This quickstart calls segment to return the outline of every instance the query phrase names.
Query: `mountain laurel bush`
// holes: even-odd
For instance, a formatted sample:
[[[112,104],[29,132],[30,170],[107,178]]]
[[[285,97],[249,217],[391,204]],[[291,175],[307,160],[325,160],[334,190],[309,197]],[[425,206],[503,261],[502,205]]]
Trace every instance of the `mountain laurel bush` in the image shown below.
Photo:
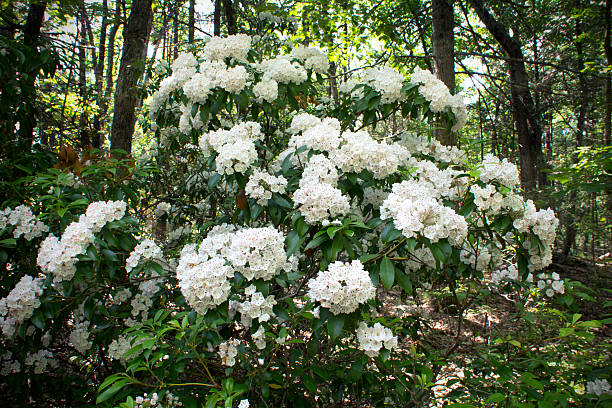
[[[74,181],[55,169],[29,179],[33,199],[0,211],[0,255],[8,265],[0,307],[2,375],[22,380],[51,371],[71,376],[70,363],[107,375],[97,390],[97,403],[127,407],[162,406],[326,406],[348,400],[397,405],[424,399],[435,382],[443,353],[423,352],[420,327],[423,317],[390,315],[382,303],[387,293],[404,299],[432,282],[455,289],[466,282],[541,290],[550,296],[564,292],[564,282],[542,270],[551,263],[557,220],[551,210],[540,210],[519,195],[517,166],[490,155],[471,167],[460,149],[442,145],[422,132],[381,133],[376,124],[396,114],[413,123],[458,130],[467,121],[464,103],[429,72],[417,68],[410,80],[389,67],[370,68],[343,80],[337,100],[326,95],[328,58],[315,48],[297,47],[281,55],[261,55],[257,39],[240,35],[210,39],[199,55],[184,53],[158,77],[142,124],[150,141],[135,163],[113,162],[100,156],[87,163]]]

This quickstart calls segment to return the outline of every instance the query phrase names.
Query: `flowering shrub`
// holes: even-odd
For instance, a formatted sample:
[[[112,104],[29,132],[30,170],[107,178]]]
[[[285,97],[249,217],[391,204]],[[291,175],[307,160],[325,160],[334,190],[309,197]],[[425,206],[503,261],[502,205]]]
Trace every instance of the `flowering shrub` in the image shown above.
[[[337,102],[319,97],[329,65],[324,54],[312,48],[297,47],[287,54],[262,58],[250,36],[240,35],[211,39],[199,55],[185,54],[176,59],[150,100],[148,130],[154,140],[135,166],[101,184],[99,178],[108,176],[104,161],[84,167],[79,184],[60,185],[61,174],[52,172],[31,182],[51,189],[50,199],[61,211],[40,214],[50,222],[42,225],[28,208],[6,209],[0,216],[1,235],[37,239],[37,267],[18,267],[22,278],[0,302],[4,339],[3,373],[43,372],[57,363],[50,349],[68,345],[84,366],[103,364],[113,373],[98,388],[97,403],[121,402],[124,407],[167,406],[327,406],[350,399],[376,405],[422,401],[434,385],[442,357],[439,353],[424,353],[419,341],[420,318],[399,319],[387,314],[381,300],[391,292],[404,299],[431,282],[449,287],[458,302],[460,284],[484,285],[488,280],[507,289],[543,290],[549,296],[566,291],[563,280],[542,270],[551,263],[557,220],[551,210],[539,210],[519,194],[517,167],[491,156],[475,166],[468,166],[461,151],[412,132],[378,135],[375,125],[393,113],[420,123],[446,123],[448,131],[457,131],[466,121],[465,105],[429,72],[417,69],[409,81],[388,67],[368,69],[343,82]],[[68,327],[68,336],[54,336]]]

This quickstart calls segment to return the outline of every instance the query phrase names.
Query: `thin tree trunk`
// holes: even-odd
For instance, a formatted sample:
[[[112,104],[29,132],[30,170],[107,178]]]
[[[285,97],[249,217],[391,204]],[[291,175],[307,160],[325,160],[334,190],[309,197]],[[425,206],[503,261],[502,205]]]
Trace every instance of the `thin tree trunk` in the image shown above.
[[[221,0],[214,0],[214,8],[213,21],[214,29],[213,27],[214,32],[214,36],[220,36],[221,18]]]
[[[174,7],[173,18],[173,51],[174,59],[178,59],[179,49],[179,5],[177,2]]]
[[[330,79],[328,91],[329,94],[337,104],[339,97],[337,84],[336,77],[337,69],[336,65],[334,61],[330,61],[329,73]]]
[[[195,39],[195,0],[189,0],[189,9],[188,30],[188,39],[189,45],[193,43]]]
[[[87,63],[86,50],[87,44],[86,25],[85,21],[87,17],[84,6],[82,6],[79,11],[80,28],[79,33],[79,46],[78,51],[79,67],[78,86],[80,101],[82,108],[79,118],[80,147],[85,148],[91,144],[86,110],[84,108],[88,105],[87,96],[87,82],[86,78],[87,68]]]
[[[432,42],[434,66],[434,70],[436,75],[448,88],[452,95],[455,93],[454,45],[454,19],[453,0],[432,0]],[[444,145],[457,145],[456,135],[446,129],[443,123],[439,123],[434,133],[435,137]]]
[[[232,4],[232,0],[223,0],[224,10],[225,13],[228,32],[229,35],[233,35],[237,33],[237,25],[236,20],[235,11]]]
[[[604,142],[606,146],[611,144],[611,132],[612,110],[612,91],[611,86],[612,78],[612,74],[608,73],[605,84],[605,106],[604,129]],[[608,66],[609,68],[612,64],[611,24],[612,0],[606,0],[605,11],[605,24],[606,28],[604,49]]]
[[[125,28],[123,49],[120,63],[118,80],[115,94],[114,113],[111,131],[111,149],[121,149],[130,154],[135,123],[136,119],[135,108],[138,102],[137,87],[138,82],[144,70],[148,40],[151,28],[153,14],[152,9],[152,0],[133,0],[132,9]]]
[[[93,138],[92,143],[93,147],[98,148],[102,147],[103,138],[101,130],[103,117],[102,114],[102,107],[104,98],[103,93],[103,80],[104,60],[106,53],[106,41],[108,21],[108,0],[103,0],[102,7],[102,13],[103,13],[101,25],[98,52],[98,58],[94,62],[95,87],[96,99],[96,103],[98,107],[98,112],[95,113],[93,121]],[[91,43],[93,47],[93,40]]]
[[[505,27],[494,18],[484,7],[481,0],[468,0],[488,30],[498,42],[509,58],[510,84],[513,114],[518,136],[521,184],[526,191],[531,192],[537,188],[538,171],[541,167],[542,147],[541,137],[542,133],[540,123],[531,94],[529,87],[529,79],[525,68],[524,59],[520,44],[514,37],[510,37]]]
[[[39,40],[42,24],[46,7],[46,2],[41,2],[37,3],[31,2],[30,4],[26,22],[23,28],[24,38],[23,43],[27,46],[31,48],[34,55],[38,55],[37,45]],[[19,125],[19,132],[23,145],[29,149],[33,141],[33,132],[37,122],[34,105],[36,100],[36,93],[35,90],[28,101],[20,108],[25,114],[21,116],[27,119],[21,121]],[[34,87],[39,72],[38,68],[28,73],[28,80],[25,86],[31,89]]]

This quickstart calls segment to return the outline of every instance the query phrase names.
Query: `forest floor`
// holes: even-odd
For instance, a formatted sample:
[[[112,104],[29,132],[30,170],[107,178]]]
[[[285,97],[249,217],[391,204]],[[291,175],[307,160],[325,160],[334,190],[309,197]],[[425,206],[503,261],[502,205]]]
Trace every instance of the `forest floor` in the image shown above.
[[[448,387],[447,383],[450,379],[463,377],[462,366],[476,356],[483,346],[489,345],[497,339],[511,333],[518,338],[517,311],[517,303],[522,304],[527,311],[534,311],[547,306],[554,307],[551,300],[547,298],[531,299],[522,299],[516,296],[494,292],[487,296],[479,298],[470,304],[465,311],[458,336],[459,318],[450,294],[433,290],[427,295],[418,297],[412,304],[400,299],[399,291],[390,293],[383,300],[386,312],[393,316],[404,318],[409,316],[420,315],[434,323],[424,331],[424,345],[431,349],[438,350],[443,354],[449,350],[453,350],[453,356],[448,364],[442,368],[433,391],[437,402],[444,403],[444,395],[448,394],[454,386]],[[578,313],[582,315],[581,320],[604,320],[607,312],[609,318],[610,308],[605,307],[606,302],[612,301],[612,264],[591,263],[579,258],[571,258],[563,262],[556,261],[546,269],[548,273],[557,272],[561,278],[579,282],[593,291],[591,293],[595,301],[577,298]],[[594,330],[595,337],[594,342],[599,344],[609,342],[612,338],[612,326],[605,325]],[[400,345],[406,349],[410,349],[410,340]],[[558,327],[550,327],[550,329],[558,332]]]

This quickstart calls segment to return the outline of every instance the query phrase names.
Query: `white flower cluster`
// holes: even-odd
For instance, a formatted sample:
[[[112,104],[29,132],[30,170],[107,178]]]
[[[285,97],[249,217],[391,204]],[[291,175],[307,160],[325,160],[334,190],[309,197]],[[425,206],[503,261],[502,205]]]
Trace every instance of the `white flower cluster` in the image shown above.
[[[153,407],[166,408],[181,407],[184,405],[180,401],[179,397],[175,396],[171,393],[167,392],[165,396],[166,401],[161,400],[158,394],[155,392],[150,395],[147,393],[145,393],[141,396],[134,398],[134,408],[148,408]]]
[[[339,86],[339,91],[346,94],[350,93],[354,97],[359,98],[363,96],[363,88],[354,89],[359,85],[366,84],[381,94],[381,104],[393,103],[402,100],[405,96],[402,90],[404,82],[404,75],[389,67],[378,67],[365,69],[357,76],[350,79]]]
[[[37,220],[30,208],[24,205],[20,205],[13,209],[9,207],[0,212],[0,232],[8,225],[14,226],[13,233],[13,238],[18,239],[23,235],[25,239],[29,241],[40,236],[49,231],[49,227],[42,222]]]
[[[228,279],[234,276],[234,271],[232,267],[226,264],[225,259],[218,257],[210,258],[205,252],[201,251],[196,252],[194,248],[190,247],[185,247],[181,253],[179,264],[177,268],[177,277],[179,281],[179,287],[189,305],[197,312],[201,314],[205,314],[208,308],[216,306],[224,302],[228,297],[230,292],[231,286]]]
[[[492,184],[488,184],[485,188],[483,188],[476,184],[475,184],[470,187],[470,191],[474,196],[474,202],[478,209],[484,212],[488,212],[491,214],[498,214],[505,204],[504,196],[498,192],[496,186]]]
[[[486,271],[497,268],[501,264],[503,255],[500,249],[493,245],[484,246],[484,244],[476,249],[470,248],[463,248],[460,253],[460,258],[461,262],[472,267],[474,269],[478,271]]]
[[[131,313],[133,317],[139,317],[137,316],[142,313],[143,319],[146,319],[149,311],[152,307],[154,299],[154,296],[160,289],[156,281],[159,279],[148,279],[140,282],[139,287],[139,292],[132,298],[131,303],[132,310]]]
[[[517,281],[519,278],[519,274],[517,266],[515,264],[511,264],[506,267],[493,272],[491,275],[491,279],[493,283],[498,284],[503,281]],[[533,277],[530,278],[533,279]]]
[[[2,367],[0,367],[0,376],[9,376],[7,375],[21,372],[21,365],[19,361],[14,359],[11,351],[7,351],[6,353],[2,355]]]
[[[364,270],[363,265],[359,260],[354,260],[350,263],[345,263],[337,261],[329,265],[327,271],[319,272],[316,277],[308,281],[309,290],[307,295],[314,300],[320,302],[323,307],[329,308],[330,312],[334,314],[350,313],[356,310],[360,304],[365,303],[375,297],[376,289],[373,284],[367,271]]]
[[[237,339],[229,339],[228,341],[222,342],[219,346],[219,355],[221,359],[222,364],[227,366],[231,366],[235,365],[236,360],[235,359],[238,354],[238,349],[236,348],[240,345],[240,341]]]
[[[123,303],[129,299],[132,295],[132,291],[128,288],[124,288],[124,289],[119,290],[112,295],[111,294],[112,298],[110,300],[109,304],[112,305],[119,305]]]
[[[609,383],[606,379],[594,379],[596,380],[587,382],[586,387],[586,394],[593,394],[599,396],[606,394],[611,394],[611,387]]]
[[[411,77],[410,81],[415,84],[419,84],[419,93],[430,102],[430,109],[436,113],[442,112],[448,109],[453,113],[456,119],[456,123],[451,129],[454,133],[464,126],[467,120],[467,111],[462,98],[459,94],[455,95],[451,95],[449,90],[444,83],[434,76],[430,71],[421,69],[416,67]]]
[[[162,253],[161,249],[153,240],[149,239],[145,239],[138,244],[130,254],[126,262],[126,271],[129,273],[141,263],[150,260],[159,259],[162,257]]]
[[[292,56],[297,59],[304,64],[305,68],[321,74],[327,73],[329,69],[329,63],[326,55],[319,50],[315,48],[310,47],[296,46],[292,52]]]
[[[379,208],[383,203],[388,196],[390,194],[382,189],[371,187],[365,187],[363,191],[363,197],[362,206],[364,207],[370,204],[374,208]]]
[[[358,132],[344,132],[341,136],[341,147],[330,152],[330,159],[345,172],[349,172],[358,173],[365,169],[371,172],[376,179],[382,179],[397,172],[398,168],[406,161],[409,155],[408,151],[404,147],[397,143],[379,142],[375,140],[365,131]]]
[[[24,365],[31,367],[33,367],[35,374],[42,374],[46,372],[49,367],[53,368],[58,366],[58,361],[54,358],[53,353],[47,350],[40,350],[35,353],[28,353],[25,358]]]
[[[249,403],[248,399],[244,399],[242,400],[241,400],[238,406],[238,408],[249,408],[250,406],[250,401]]]
[[[411,168],[413,176],[417,178],[421,184],[428,183],[436,198],[445,197],[454,200],[462,197],[466,191],[467,178],[463,177],[456,177],[463,172],[448,168],[443,170],[438,168],[434,162],[427,160],[420,160],[411,157],[408,161],[407,166]]]
[[[539,239],[543,248],[534,241],[526,238],[522,245],[528,250],[530,258],[529,261],[529,271],[537,271],[542,269],[549,265],[552,261],[552,248],[554,244],[557,228],[560,221],[554,216],[554,211],[550,209],[542,210],[537,210],[532,200],[528,200],[525,204],[524,211],[521,217],[514,220],[513,225],[520,233],[533,232]]]
[[[231,93],[239,93],[246,85],[249,76],[244,66],[227,67],[224,59],[229,58],[231,62],[246,63],[247,55],[251,45],[251,38],[242,34],[238,34],[224,38],[214,37],[206,44],[204,51],[205,61],[199,63],[195,56],[190,53],[181,54],[172,64],[172,74],[161,81],[158,91],[154,94],[150,103],[150,115],[157,113],[172,92],[182,88],[184,93],[190,100],[201,102],[205,101],[213,88],[220,87]]]
[[[293,118],[290,129],[294,133],[289,142],[289,147],[297,147],[306,146],[311,149],[330,152],[338,148],[341,141],[340,132],[340,124],[337,119],[331,118],[319,119],[311,115],[302,113]],[[297,133],[301,130],[301,134]]]
[[[357,330],[356,335],[360,346],[369,357],[374,357],[378,356],[380,351],[383,347],[389,350],[398,347],[398,341],[397,337],[393,335],[392,331],[379,323],[375,323],[372,327],[368,327],[365,322],[361,322]]]
[[[496,181],[512,190],[519,182],[519,174],[516,166],[505,158],[501,160],[497,157],[491,154],[485,155],[481,164],[477,168],[480,172],[479,178],[486,183]]]
[[[407,132],[402,132],[401,137],[398,143],[404,146],[412,154],[424,154],[432,157],[437,161],[445,163],[460,164],[466,161],[466,153],[455,146],[444,146],[439,141],[434,138],[429,138],[424,135],[419,135],[415,133],[406,131]]]
[[[245,173],[257,158],[257,154],[254,141],[263,139],[261,131],[261,124],[254,122],[243,122],[234,126],[229,130],[221,129],[203,134],[199,140],[199,145],[205,157],[209,157],[213,150],[218,153],[216,160],[216,171],[221,174],[233,174],[234,172]]]
[[[43,272],[54,275],[57,281],[71,280],[76,271],[77,256],[85,253],[87,247],[94,242],[96,233],[100,231],[106,223],[121,219],[125,212],[127,204],[123,201],[92,202],[88,207],[86,213],[80,216],[79,221],[72,222],[65,230],[59,241],[54,235],[49,236],[42,242],[38,254],[37,263]]]
[[[192,76],[182,87],[184,95],[192,102],[205,102],[214,88],[221,88],[230,93],[237,94],[241,92],[247,84],[249,78],[249,74],[244,66],[240,65],[233,67],[227,67],[224,62],[216,61],[204,61],[198,67],[199,71]]]
[[[392,191],[381,207],[381,219],[392,219],[396,228],[402,231],[404,237],[411,238],[421,234],[434,243],[443,238],[448,238],[451,245],[460,245],[467,236],[468,226],[465,218],[459,215],[451,208],[440,204],[436,197],[436,192],[430,183],[411,180],[407,180],[392,185]]]
[[[286,253],[284,249],[284,235],[274,227],[270,226],[261,228],[247,228],[237,231],[232,238],[228,259],[232,264],[236,271],[240,272],[247,280],[259,279],[268,280],[279,274],[286,262]]]
[[[246,62],[247,60],[248,53],[251,47],[251,37],[244,34],[237,34],[224,37],[212,37],[206,44],[204,48],[204,55],[208,60],[215,61],[222,61],[228,58],[233,61],[242,62]]]
[[[283,193],[286,191],[287,181],[282,175],[277,177],[265,171],[254,169],[245,188],[245,192],[247,196],[256,200],[259,205],[266,206],[268,201],[272,196],[272,193]]]
[[[410,258],[404,262],[408,271],[417,271],[424,267],[428,270],[436,270],[436,260],[432,253],[430,249],[426,247],[416,248],[410,252]]]
[[[305,68],[296,62],[292,62],[290,56],[278,56],[278,57],[262,61],[261,63],[257,65],[257,69],[261,72],[263,72],[263,80],[272,80],[278,83],[288,84],[291,83],[298,85],[307,80],[307,74]]]
[[[259,103],[262,103],[264,100],[270,103],[274,102],[278,97],[278,83],[273,79],[268,77],[264,77],[260,82],[256,83],[253,87],[253,92],[255,96]]]
[[[142,350],[135,352],[130,355],[126,357],[125,354],[131,349],[139,344],[143,343],[147,339],[143,337],[141,338],[137,338],[127,335],[123,335],[118,338],[112,341],[108,346],[108,356],[112,359],[120,361],[124,366],[129,361],[133,359],[139,355]]]
[[[263,325],[260,325],[258,329],[255,333],[252,334],[252,338],[254,342],[256,347],[260,350],[262,350],[266,348],[265,331]]]
[[[235,305],[237,311],[241,312],[241,321],[242,325],[248,328],[251,327],[253,319],[257,319],[260,323],[270,320],[270,318],[275,316],[273,310],[273,306],[277,303],[273,295],[270,295],[264,298],[263,294],[257,291],[254,285],[251,285],[245,289],[245,294],[247,297],[247,301],[239,302]]]
[[[93,343],[89,338],[90,332],[89,333],[90,322],[84,319],[75,324],[75,325],[69,336],[70,342],[72,345],[79,353],[84,354],[92,347]]]
[[[14,334],[16,326],[32,316],[34,312],[40,305],[40,300],[37,298],[44,292],[42,287],[44,279],[40,278],[34,278],[25,274],[5,298],[0,299],[0,327],[5,336],[10,337]]]
[[[335,218],[347,214],[350,209],[350,204],[348,198],[342,194],[342,191],[330,184],[324,183],[317,184],[313,183],[311,179],[303,178],[300,181],[300,188],[294,192],[293,199],[296,206],[304,217],[307,223],[312,224],[328,220],[330,217]]]
[[[171,210],[172,207],[170,203],[165,202],[161,202],[156,206],[155,211],[155,216],[156,218],[160,218],[165,214],[169,214]]]
[[[550,276],[546,274],[542,273],[537,275],[537,280],[536,284],[538,289],[544,292],[548,297],[552,297],[556,292],[561,294],[565,293],[564,281],[560,280],[560,276],[556,273],[552,273]]]

